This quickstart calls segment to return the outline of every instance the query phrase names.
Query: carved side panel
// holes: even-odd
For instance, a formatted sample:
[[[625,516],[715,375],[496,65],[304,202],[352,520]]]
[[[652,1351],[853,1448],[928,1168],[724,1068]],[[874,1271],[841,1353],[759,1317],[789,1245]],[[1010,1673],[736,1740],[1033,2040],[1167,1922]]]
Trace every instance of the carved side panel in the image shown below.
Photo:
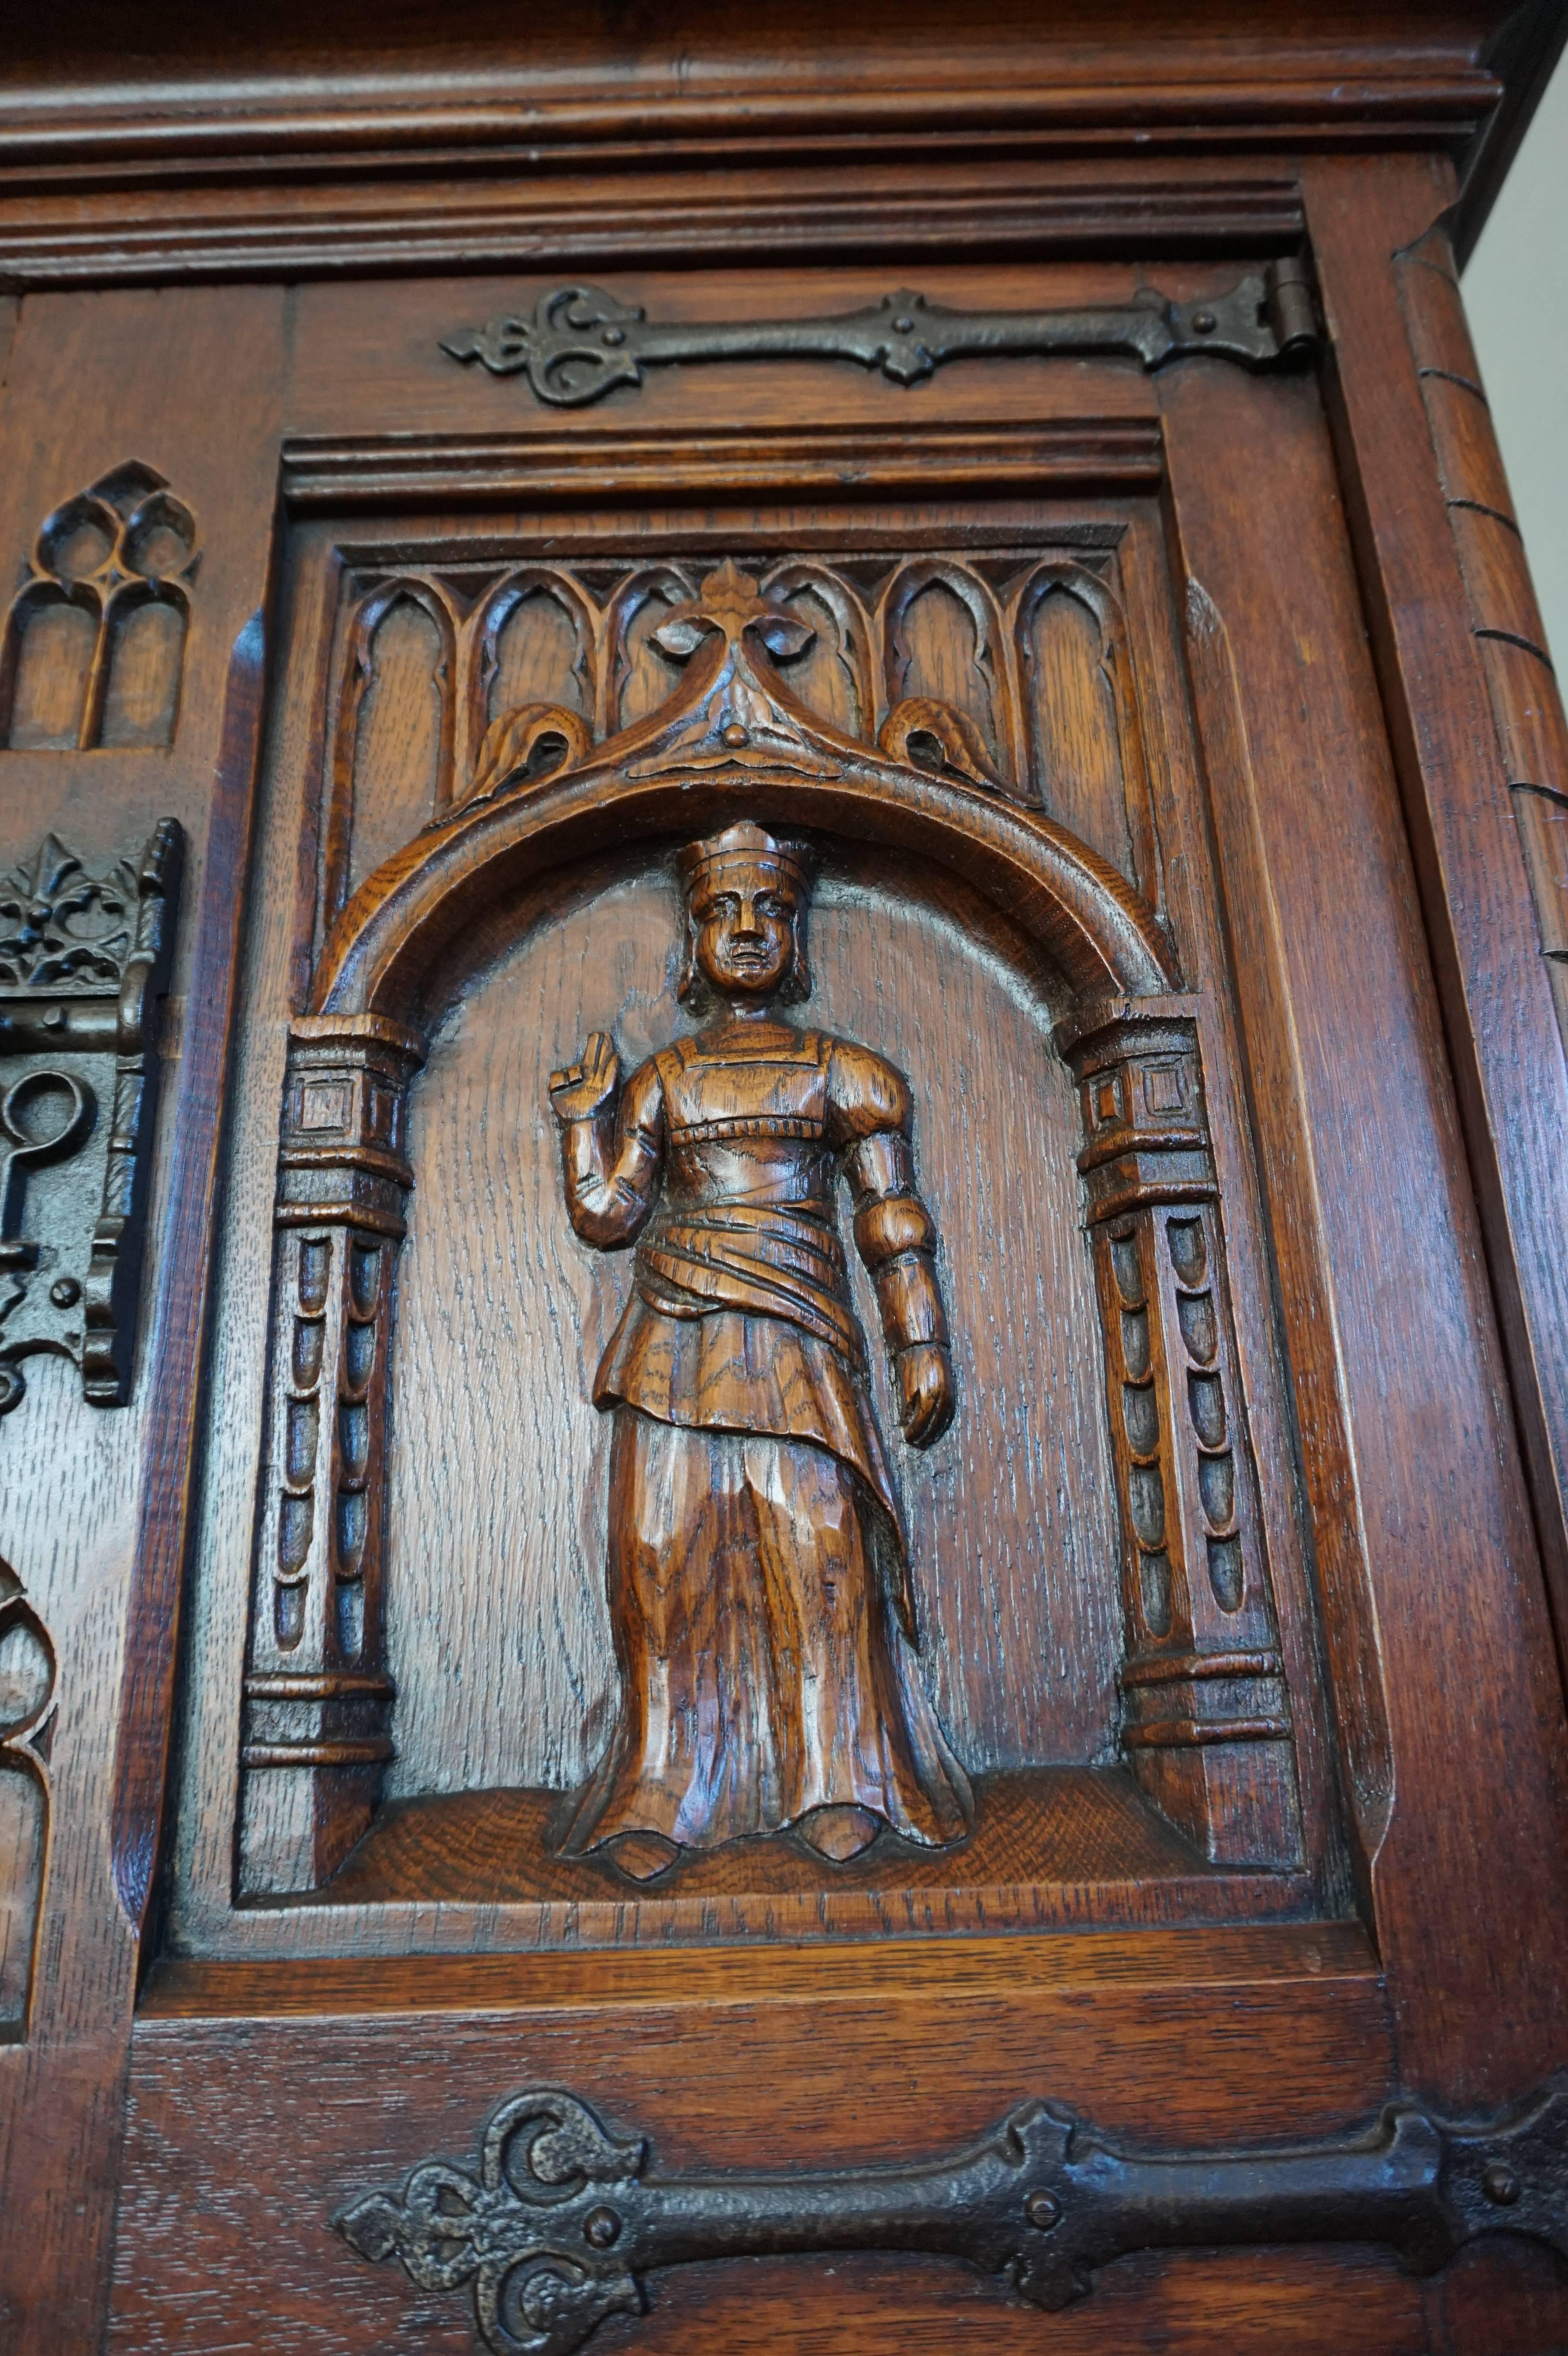
[[[403,1155],[405,1089],[424,1052],[417,1036],[379,1018],[301,1018],[291,1035],[275,1226],[271,1441],[265,1462],[249,1669],[245,1679],[240,1888],[246,1895],[311,1888],[329,1876],[368,1824],[392,1749],[389,1728],[393,1689],[385,1667],[382,1544],[386,1410],[393,1253],[404,1232],[403,1205],[412,1177]]]
[[[155,1022],[159,994],[166,986],[184,840],[176,820],[161,821],[139,859],[95,877],[51,835],[30,863],[0,879],[0,1414],[16,1406],[26,1389],[18,1361],[39,1351],[69,1355],[81,1367],[85,1396],[99,1406],[123,1404],[133,1366],[150,1131],[156,1086]]]
[[[1402,300],[1491,704],[1561,1025],[1568,1038],[1568,728],[1467,325],[1447,237],[1436,229],[1395,263]]]
[[[156,749],[169,746],[176,729],[192,584],[199,560],[195,519],[156,469],[131,460],[55,509],[40,529],[27,576],[9,608],[0,656],[0,743],[11,749]]]
[[[55,1725],[56,1662],[48,1633],[27,1601],[23,1584],[9,1565],[0,1559],[0,2043],[18,2041],[27,2034],[47,1856],[49,1800],[48,1766]]]
[[[1195,1023],[1179,1001],[1122,1001],[1081,1014],[1061,1035],[1081,1088],[1085,1141],[1081,1156],[1105,1342],[1107,1403],[1124,1526],[1123,1749],[1142,1788],[1216,1863],[1284,1867],[1300,1856],[1300,1828],[1293,1744],[1253,1471],[1246,1441],[1219,1204],[1207,1129]]]

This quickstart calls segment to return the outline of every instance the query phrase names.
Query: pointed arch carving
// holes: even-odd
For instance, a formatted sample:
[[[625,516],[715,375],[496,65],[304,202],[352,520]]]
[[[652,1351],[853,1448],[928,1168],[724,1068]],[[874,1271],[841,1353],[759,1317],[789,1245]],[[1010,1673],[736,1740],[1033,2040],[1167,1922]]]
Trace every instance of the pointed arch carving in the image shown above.
[[[504,708],[489,709],[495,680],[500,666],[500,641],[507,625],[522,606],[536,597],[553,604],[565,617],[576,643],[570,673],[576,683],[581,715],[591,727],[600,707],[600,633],[603,620],[598,609],[562,567],[532,562],[514,568],[489,590],[465,626],[464,663],[465,694],[464,775],[472,778],[476,773],[480,749],[491,726],[504,716]],[[563,695],[526,697],[523,701],[564,703]]]
[[[910,683],[914,653],[910,636],[910,616],[918,600],[933,589],[943,589],[967,613],[975,632],[974,675],[984,683],[989,705],[989,731],[997,767],[1025,796],[1028,792],[1027,759],[1020,737],[1019,712],[1007,657],[1006,626],[997,600],[985,579],[972,568],[939,557],[920,558],[901,565],[884,586],[879,606],[884,668],[883,685],[888,708],[917,694],[929,695],[929,687]]]
[[[175,739],[193,583],[201,559],[196,519],[159,471],[139,460],[129,460],[63,502],[46,518],[0,635],[0,747],[21,750],[163,750]]]
[[[1024,767],[1019,774],[1029,781],[1029,799],[1051,808],[1050,766],[1042,725],[1042,698],[1037,691],[1038,656],[1036,631],[1051,598],[1068,597],[1087,615],[1098,634],[1098,657],[1121,775],[1120,784],[1134,877],[1147,900],[1157,911],[1164,911],[1163,873],[1153,811],[1142,718],[1127,647],[1125,617],[1115,594],[1100,574],[1072,560],[1049,559],[1032,567],[1011,593],[1007,618],[1017,677],[1020,682],[1019,725]]]
[[[878,739],[890,705],[875,658],[876,634],[870,614],[852,582],[838,568],[806,558],[793,558],[770,569],[762,581],[762,594],[789,607],[802,595],[815,599],[832,616],[838,643],[829,651],[846,677],[854,702],[855,725],[845,732],[868,742]]]
[[[400,604],[409,604],[428,617],[436,629],[440,652],[435,676],[440,711],[431,816],[437,815],[453,800],[455,727],[454,694],[458,630],[455,611],[436,583],[426,576],[397,573],[380,582],[362,596],[348,617],[346,655],[340,671],[342,681],[332,742],[331,776],[325,834],[323,888],[324,928],[330,926],[348,899],[355,810],[355,782],[368,702],[377,680],[376,646],[382,627]]]
[[[1061,827],[976,787],[944,779],[838,734],[797,700],[762,648],[748,646],[743,667],[725,659],[730,650],[711,637],[690,661],[680,695],[601,747],[592,760],[431,830],[378,869],[342,913],[324,948],[311,1002],[315,1012],[417,1019],[424,975],[453,935],[483,907],[516,890],[530,873],[592,854],[609,834],[653,840],[718,825],[743,812],[868,844],[891,843],[949,867],[994,900],[1057,964],[1074,996],[1162,994],[1180,985],[1174,958],[1158,924],[1123,875]],[[738,686],[764,698],[799,743],[798,765],[773,752],[764,765],[721,742]],[[717,706],[714,723],[695,736],[686,723]]]
[[[594,734],[603,743],[613,739],[622,729],[624,697],[635,667],[628,650],[632,627],[644,608],[656,597],[671,607],[692,598],[696,582],[681,568],[665,561],[639,568],[619,583],[603,613],[599,692],[594,719]]]
[[[57,1657],[49,1633],[29,1601],[23,1582],[6,1561],[0,1558],[0,1913],[8,1924],[7,1935],[0,1941],[0,2044],[22,2041],[27,2035],[48,1859],[50,1793],[48,1767],[56,1722]]]

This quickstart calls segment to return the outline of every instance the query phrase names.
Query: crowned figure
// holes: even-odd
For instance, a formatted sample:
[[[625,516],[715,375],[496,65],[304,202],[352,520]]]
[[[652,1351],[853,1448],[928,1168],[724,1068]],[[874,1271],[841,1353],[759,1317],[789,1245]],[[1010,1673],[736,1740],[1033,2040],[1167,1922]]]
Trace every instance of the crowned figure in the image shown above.
[[[954,1382],[930,1217],[915,1189],[908,1083],[871,1049],[786,1022],[776,1010],[810,993],[803,933],[813,865],[808,849],[742,822],[682,853],[688,934],[681,998],[714,1020],[653,1054],[621,1087],[615,1047],[602,1032],[551,1082],[570,1215],[577,1235],[603,1250],[636,1246],[632,1295],[594,1379],[594,1405],[613,1414],[607,1587],[622,1685],[622,1715],[603,1762],[575,1800],[560,1847],[570,1856],[604,1848],[622,1871],[646,1880],[691,1850],[793,1827],[826,1858],[847,1861],[883,1830],[936,1847],[964,1837],[973,1818],[970,1789],[920,1681],[906,1539],[869,1390],[867,1345],[851,1301],[836,1205],[839,1173],[848,1181],[856,1246],[873,1279],[906,1442],[928,1447],[951,1422]]]

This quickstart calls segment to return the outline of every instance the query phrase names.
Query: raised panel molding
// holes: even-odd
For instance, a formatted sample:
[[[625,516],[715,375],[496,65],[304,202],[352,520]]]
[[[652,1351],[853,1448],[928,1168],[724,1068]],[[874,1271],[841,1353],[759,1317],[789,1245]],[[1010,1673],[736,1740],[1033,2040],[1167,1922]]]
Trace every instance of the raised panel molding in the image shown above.
[[[1098,855],[963,759],[976,727],[928,696],[905,734],[909,759],[879,742],[839,730],[795,694],[788,673],[816,635],[800,603],[811,592],[875,717],[907,678],[908,645],[886,667],[866,648],[867,611],[847,582],[788,564],[759,583],[727,562],[699,583],[677,568],[644,569],[608,602],[621,635],[582,649],[575,676],[590,685],[623,675],[627,616],[661,580],[667,595],[652,607],[659,647],[682,668],[676,691],[593,746],[558,728],[554,768],[497,765],[488,789],[436,816],[330,919],[307,1013],[293,1022],[276,1215],[272,1407],[247,1683],[240,1889],[253,1900],[319,1889],[368,1826],[396,1727],[380,1604],[389,1267],[416,1173],[405,1156],[406,1089],[427,1048],[415,1025],[424,969],[494,898],[608,838],[632,841],[752,819],[923,850],[984,879],[1062,973],[1077,1001],[1057,1037],[1082,1086],[1084,1184],[1100,1275],[1111,1426],[1126,1541],[1123,1746],[1139,1785],[1211,1865],[1288,1871],[1302,1857],[1293,1741],[1238,1376],[1194,1017],[1157,913]],[[975,580],[988,641],[1011,646],[987,584]],[[946,576],[906,568],[893,610]],[[528,573],[528,593],[556,594],[548,572]],[[1018,733],[1005,716],[996,728],[1009,753]],[[592,611],[576,586],[569,610]]]

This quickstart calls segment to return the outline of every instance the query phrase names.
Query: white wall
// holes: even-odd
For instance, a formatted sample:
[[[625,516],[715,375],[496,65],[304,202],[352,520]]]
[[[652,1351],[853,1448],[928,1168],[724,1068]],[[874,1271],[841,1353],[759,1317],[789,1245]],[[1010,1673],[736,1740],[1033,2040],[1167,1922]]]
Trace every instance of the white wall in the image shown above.
[[[1464,296],[1546,629],[1561,676],[1568,675],[1568,59],[1565,55],[1540,105],[1464,275]]]

